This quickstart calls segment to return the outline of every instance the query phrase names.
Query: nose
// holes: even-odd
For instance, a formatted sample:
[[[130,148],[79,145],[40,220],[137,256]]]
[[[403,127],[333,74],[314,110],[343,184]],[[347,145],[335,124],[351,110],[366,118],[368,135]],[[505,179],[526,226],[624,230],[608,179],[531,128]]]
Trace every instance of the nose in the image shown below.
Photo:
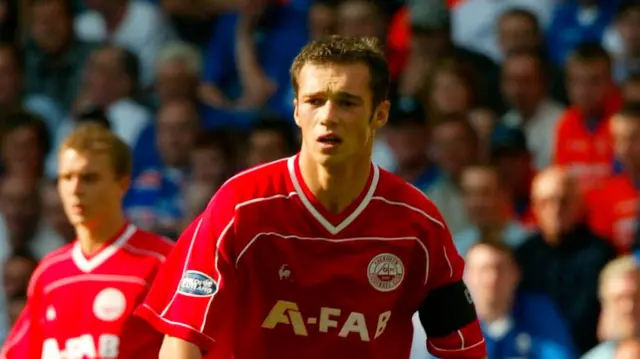
[[[332,100],[328,100],[319,110],[318,114],[320,121],[321,125],[328,126],[337,123],[337,106]]]

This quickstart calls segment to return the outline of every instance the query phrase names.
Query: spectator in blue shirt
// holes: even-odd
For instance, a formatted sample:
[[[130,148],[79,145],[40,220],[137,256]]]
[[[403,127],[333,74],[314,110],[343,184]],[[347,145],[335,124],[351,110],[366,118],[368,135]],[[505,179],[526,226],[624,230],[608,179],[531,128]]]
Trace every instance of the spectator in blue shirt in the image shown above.
[[[511,199],[508,189],[504,183],[497,168],[489,166],[476,165],[468,167],[463,171],[460,182],[465,206],[472,225],[465,230],[455,235],[454,242],[460,254],[464,257],[470,248],[478,242],[485,240],[501,242],[515,249],[527,239],[529,232],[518,222],[511,205]]]
[[[489,359],[525,358],[534,359],[571,359],[576,357],[575,350],[567,324],[560,314],[551,300],[541,295],[516,291],[520,278],[519,271],[511,250],[508,246],[499,242],[479,242],[471,247],[466,258],[465,279],[475,303],[477,313],[480,320],[487,347]],[[418,346],[415,339],[411,359],[428,358],[423,345]],[[416,336],[423,335],[418,328]]]
[[[481,320],[490,359],[522,357],[548,359],[575,358],[574,348],[568,326],[549,298],[540,295],[515,292],[521,277],[510,247],[500,243],[482,242],[471,247],[467,256],[467,266],[465,278],[475,302],[478,315]]]
[[[571,0],[558,5],[555,11],[550,25],[548,29],[548,49],[551,60],[558,66],[563,67],[567,57],[574,49],[578,44],[586,42],[601,42],[607,28],[613,20],[617,7],[621,0]]]
[[[156,161],[147,161],[142,168],[138,168],[133,178],[129,192],[125,200],[125,210],[131,221],[140,227],[158,232],[170,237],[175,237],[179,230],[183,214],[183,209],[181,191],[183,184],[187,180],[190,156],[199,128],[199,118],[196,106],[187,100],[175,100],[164,105],[159,112],[157,120],[155,135],[155,144],[159,155]]]
[[[241,128],[248,128],[256,117],[258,109],[263,109],[291,119],[293,94],[289,79],[289,67],[298,52],[308,41],[307,14],[291,4],[279,4],[271,0],[240,0],[239,5],[239,13],[220,16],[217,20],[213,34],[205,53],[205,66],[200,96],[208,106],[206,115],[207,121],[213,121],[220,126],[229,125]]]

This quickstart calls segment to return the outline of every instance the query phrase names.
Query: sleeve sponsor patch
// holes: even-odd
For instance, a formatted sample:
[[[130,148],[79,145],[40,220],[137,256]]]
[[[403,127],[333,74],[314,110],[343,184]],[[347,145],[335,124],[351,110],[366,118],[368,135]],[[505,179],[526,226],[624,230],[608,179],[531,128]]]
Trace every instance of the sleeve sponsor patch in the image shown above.
[[[188,270],[183,275],[178,288],[179,293],[190,296],[203,297],[211,296],[216,292],[217,286],[214,280],[209,276],[201,272],[192,270]]]

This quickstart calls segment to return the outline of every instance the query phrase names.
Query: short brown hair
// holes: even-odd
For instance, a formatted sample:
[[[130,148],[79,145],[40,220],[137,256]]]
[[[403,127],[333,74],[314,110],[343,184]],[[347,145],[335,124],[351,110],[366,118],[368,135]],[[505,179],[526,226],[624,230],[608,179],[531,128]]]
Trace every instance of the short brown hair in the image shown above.
[[[70,135],[65,138],[60,147],[59,153],[67,149],[72,149],[82,153],[104,153],[109,156],[114,174],[117,179],[130,176],[132,169],[132,155],[129,146],[113,132],[98,123],[87,122],[79,125]]]
[[[607,51],[599,43],[593,42],[585,42],[577,46],[570,55],[567,61],[567,64],[573,63],[575,62],[584,64],[585,63],[592,63],[596,62],[601,61],[606,63],[608,67],[611,67],[612,62],[611,57]]]
[[[387,99],[390,85],[390,74],[386,59],[375,38],[370,37],[352,38],[348,38],[336,35],[333,35],[326,39],[314,41],[305,46],[295,58],[291,67],[290,72],[293,89],[296,97],[299,89],[298,76],[304,65],[308,63],[317,64],[346,64],[363,63],[368,67],[370,74],[370,86],[373,96],[373,104],[374,108]]]

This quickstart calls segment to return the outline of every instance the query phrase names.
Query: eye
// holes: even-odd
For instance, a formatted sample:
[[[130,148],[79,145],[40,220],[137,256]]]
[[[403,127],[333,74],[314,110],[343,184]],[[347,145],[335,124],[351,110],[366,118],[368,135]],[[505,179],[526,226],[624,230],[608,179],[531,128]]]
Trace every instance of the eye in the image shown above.
[[[309,99],[305,102],[313,106],[320,106],[325,103],[325,100],[315,98],[317,99]]]

